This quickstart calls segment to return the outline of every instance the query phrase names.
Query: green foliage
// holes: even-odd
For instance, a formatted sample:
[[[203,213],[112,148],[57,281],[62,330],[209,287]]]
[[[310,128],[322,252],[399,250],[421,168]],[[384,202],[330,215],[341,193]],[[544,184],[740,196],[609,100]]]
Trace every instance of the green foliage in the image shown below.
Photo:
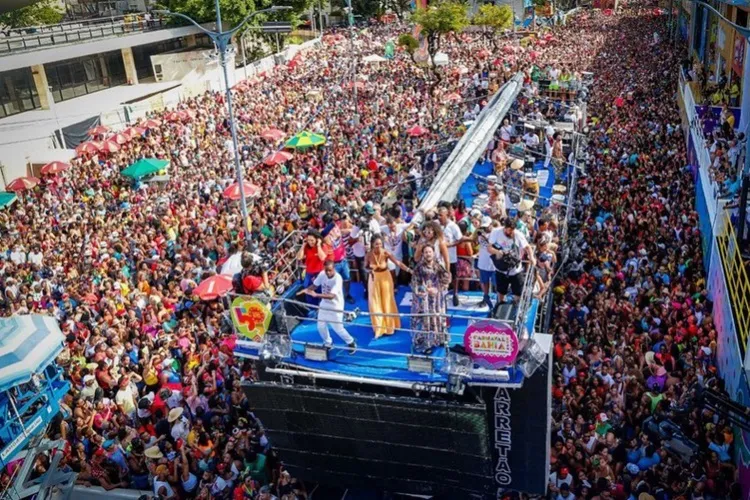
[[[302,16],[306,16],[311,8],[320,4],[319,0],[287,0],[283,1],[265,0],[220,0],[221,18],[225,30],[235,26],[251,13],[257,10],[268,8],[275,4],[292,6],[292,10],[257,15],[248,23],[257,25],[270,19],[291,22],[294,29],[300,24]],[[201,23],[216,21],[215,0],[161,0],[157,8],[164,9],[184,14]],[[327,0],[323,0],[323,5],[327,4]]]
[[[412,35],[408,33],[400,34],[397,41],[398,46],[402,47],[410,54],[414,53],[419,47],[419,43],[417,39]]]
[[[410,12],[411,6],[411,0],[383,0],[383,4],[386,9],[390,9],[392,12],[396,14],[399,19],[402,19],[404,14]]]
[[[417,10],[412,19],[422,27],[422,31],[427,36],[439,36],[453,32],[458,33],[462,31],[469,23],[467,15],[467,6],[462,3],[448,1],[444,1],[426,8]]]
[[[42,0],[30,5],[0,14],[0,26],[7,28],[17,28],[46,25],[59,23],[62,19],[64,14],[59,8],[58,3],[53,0]]]
[[[381,12],[380,2],[372,0],[351,0],[352,9],[355,16],[361,16],[361,18],[366,19],[378,16]],[[346,0],[333,0],[331,4],[334,11],[339,11],[344,18],[345,14],[348,4]]]
[[[513,19],[513,13],[512,8],[508,5],[483,4],[479,9],[478,14],[472,19],[472,24],[488,28],[495,32],[501,31],[512,27]]]

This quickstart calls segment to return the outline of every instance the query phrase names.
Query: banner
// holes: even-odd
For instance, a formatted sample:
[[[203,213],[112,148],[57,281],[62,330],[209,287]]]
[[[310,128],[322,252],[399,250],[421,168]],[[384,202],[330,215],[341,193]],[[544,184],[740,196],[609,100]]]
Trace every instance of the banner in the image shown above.
[[[474,362],[487,368],[502,368],[512,365],[518,356],[519,348],[518,337],[511,327],[505,324],[491,321],[478,321],[467,328],[464,335],[464,347]]]
[[[257,299],[240,296],[234,299],[231,306],[231,317],[236,333],[254,342],[261,342],[268,329],[272,318],[272,313],[268,306]]]
[[[696,209],[699,219],[699,228],[701,235],[703,258],[703,264],[705,272],[708,272],[710,267],[713,244],[713,236],[711,219],[709,214],[708,205],[708,201],[706,198],[702,178],[702,176],[696,175]]]

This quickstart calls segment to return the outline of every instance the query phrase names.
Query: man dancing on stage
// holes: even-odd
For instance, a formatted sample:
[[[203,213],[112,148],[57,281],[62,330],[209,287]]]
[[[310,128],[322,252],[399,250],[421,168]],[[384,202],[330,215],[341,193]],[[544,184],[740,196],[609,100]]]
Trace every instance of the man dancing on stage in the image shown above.
[[[355,354],[357,345],[355,340],[346,330],[343,325],[344,317],[343,277],[335,269],[335,263],[331,260],[327,260],[324,265],[324,271],[318,274],[312,284],[298,292],[298,295],[303,294],[316,298],[322,299],[318,310],[318,320],[317,325],[318,331],[326,347],[332,347],[333,343],[329,330],[329,325],[334,331],[348,346],[350,354]],[[322,288],[320,294],[314,290],[318,287]]]

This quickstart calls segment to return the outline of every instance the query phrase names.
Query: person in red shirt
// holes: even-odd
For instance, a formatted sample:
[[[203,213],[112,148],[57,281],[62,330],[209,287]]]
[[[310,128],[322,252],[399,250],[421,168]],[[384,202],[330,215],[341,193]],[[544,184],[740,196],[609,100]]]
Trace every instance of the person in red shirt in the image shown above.
[[[297,259],[305,262],[305,278],[303,288],[309,287],[313,282],[317,276],[323,269],[326,260],[333,260],[333,253],[330,245],[324,243],[322,236],[317,231],[309,231],[306,237],[305,243],[300,249],[297,254]],[[308,303],[317,304],[320,300],[307,296]]]

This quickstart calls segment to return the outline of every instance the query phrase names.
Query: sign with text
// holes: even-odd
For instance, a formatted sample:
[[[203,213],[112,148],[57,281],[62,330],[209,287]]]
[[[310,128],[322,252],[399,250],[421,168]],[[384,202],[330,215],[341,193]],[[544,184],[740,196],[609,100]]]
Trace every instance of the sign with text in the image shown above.
[[[508,325],[489,321],[479,321],[469,326],[464,335],[464,346],[474,362],[490,368],[501,368],[509,366],[516,360],[519,350],[519,344],[517,335]]]
[[[236,297],[233,301],[231,307],[231,315],[233,324],[237,333],[254,342],[261,342],[268,329],[272,318],[272,314],[268,306],[257,299],[244,297]]]

